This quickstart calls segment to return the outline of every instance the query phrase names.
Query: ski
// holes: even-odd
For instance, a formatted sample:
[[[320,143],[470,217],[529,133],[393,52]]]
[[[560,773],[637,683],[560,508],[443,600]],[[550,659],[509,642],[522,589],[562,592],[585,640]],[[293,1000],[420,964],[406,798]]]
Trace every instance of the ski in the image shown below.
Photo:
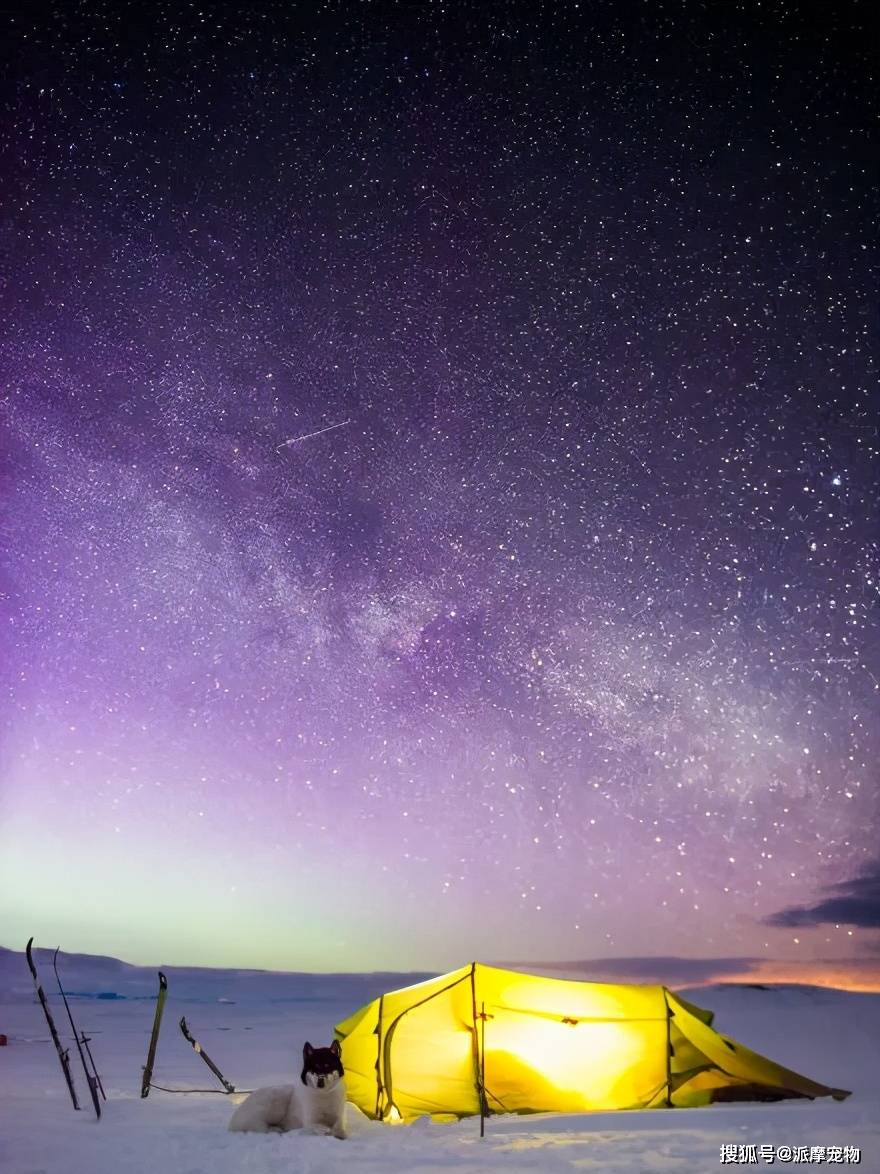
[[[28,964],[35,986],[37,995],[47,1021],[51,1036],[56,1049],[73,1105],[76,1110],[80,1109],[70,1067],[69,1051],[63,1048],[43,990],[38,977],[36,968],[32,955],[33,936],[26,945],[26,956]]]
[[[145,1098],[149,1095],[157,1046],[159,1031],[167,994],[167,978],[160,970],[158,974],[160,986],[155,1011],[146,1065],[143,1070],[141,1092],[141,1097]]]
[[[182,1032],[186,1040],[190,1043],[194,1050],[203,1060],[212,1072],[224,1087],[227,1093],[234,1093],[236,1090],[234,1085],[227,1081],[218,1068],[203,1050],[201,1046],[195,1038],[190,1033],[186,1022],[185,1017],[181,1017],[179,1025]]]
[[[83,1033],[79,1033],[76,1027],[69,1004],[58,973],[57,958],[60,948],[58,946],[53,957],[53,967],[57,983],[67,1014],[92,1099],[97,1119],[101,1119],[101,1104],[98,1094],[98,1087],[106,1099],[89,1047],[89,1038]],[[86,1056],[83,1050],[83,1044],[87,1050],[91,1066],[87,1063]]]

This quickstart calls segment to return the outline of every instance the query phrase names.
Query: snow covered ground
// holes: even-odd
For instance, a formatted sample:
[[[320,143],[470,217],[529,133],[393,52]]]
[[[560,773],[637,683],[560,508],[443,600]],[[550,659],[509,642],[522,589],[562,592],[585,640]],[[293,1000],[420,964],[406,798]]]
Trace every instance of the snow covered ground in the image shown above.
[[[235,1098],[209,1093],[175,1095],[154,1089],[147,1100],[140,1099],[140,1080],[154,1008],[156,973],[102,958],[61,957],[76,1022],[87,1031],[109,1098],[102,1122],[95,1122],[84,1081],[77,1072],[83,1111],[74,1113],[22,955],[0,950],[0,1030],[10,1041],[0,1052],[0,1169],[6,1174],[412,1174],[534,1171],[543,1174],[585,1170],[606,1174],[699,1173],[720,1169],[722,1145],[756,1146],[756,1160],[724,1163],[730,1169],[766,1169],[759,1147],[859,1147],[862,1171],[880,1172],[880,996],[809,987],[705,987],[685,994],[716,1011],[719,1028],[776,1060],[824,1082],[854,1090],[848,1101],[712,1107],[706,1109],[489,1119],[486,1139],[480,1140],[478,1119],[443,1125],[422,1121],[408,1127],[378,1125],[350,1109],[348,1141],[301,1135],[241,1135],[225,1131]],[[328,1044],[334,1024],[380,992],[421,977],[374,975],[303,976],[170,969],[167,1003],[153,1080],[168,1087],[210,1089],[216,1082],[176,1027],[181,1015],[227,1077],[242,1089],[294,1079],[303,1041]],[[36,959],[60,1031],[69,1039],[64,1011],[45,952]],[[774,1168],[813,1169],[844,1164],[825,1160],[773,1162]],[[126,997],[97,999],[110,991]]]

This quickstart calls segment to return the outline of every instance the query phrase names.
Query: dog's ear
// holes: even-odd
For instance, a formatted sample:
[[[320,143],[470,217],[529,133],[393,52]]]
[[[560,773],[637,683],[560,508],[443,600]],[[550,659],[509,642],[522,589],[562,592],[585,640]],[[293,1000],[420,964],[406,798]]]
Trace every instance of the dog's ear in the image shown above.
[[[330,1046],[330,1050],[334,1055],[338,1057],[341,1053],[340,1045],[338,1040],[334,1040]]]
[[[303,1055],[304,1059],[308,1059],[313,1053],[314,1049],[310,1043],[306,1042],[303,1048]]]

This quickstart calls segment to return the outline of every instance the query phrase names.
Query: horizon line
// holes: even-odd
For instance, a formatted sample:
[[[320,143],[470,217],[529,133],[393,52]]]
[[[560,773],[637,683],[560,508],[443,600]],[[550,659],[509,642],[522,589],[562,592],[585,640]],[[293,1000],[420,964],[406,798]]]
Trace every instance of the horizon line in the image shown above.
[[[880,956],[873,955],[862,958],[823,958],[804,960],[763,959],[750,955],[714,957],[689,957],[678,955],[626,955],[577,960],[515,960],[485,961],[484,965],[519,971],[555,971],[569,974],[572,981],[591,981],[616,985],[664,985],[681,988],[726,984],[759,986],[806,985],[860,992],[880,992]],[[133,962],[115,955],[63,949],[59,953],[86,959],[104,959],[137,969],[205,971],[230,971],[258,975],[402,975],[439,975],[450,972],[448,967],[341,969],[296,969],[172,962]],[[24,948],[0,945],[0,950],[13,954],[24,954]],[[36,950],[54,952],[55,946],[34,946]]]

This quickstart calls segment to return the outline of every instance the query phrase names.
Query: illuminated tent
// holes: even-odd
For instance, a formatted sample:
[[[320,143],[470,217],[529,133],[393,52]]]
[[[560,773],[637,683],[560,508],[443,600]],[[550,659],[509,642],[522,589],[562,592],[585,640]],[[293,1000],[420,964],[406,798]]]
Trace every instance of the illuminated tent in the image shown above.
[[[373,1119],[409,1121],[426,1113],[442,1119],[481,1113],[581,1112],[595,1110],[697,1106],[719,1101],[831,1096],[841,1100],[849,1093],[824,1086],[780,1066],[717,1032],[711,1025],[713,1016],[660,986],[612,985],[550,979],[475,964],[382,996],[337,1025],[349,1099]]]

